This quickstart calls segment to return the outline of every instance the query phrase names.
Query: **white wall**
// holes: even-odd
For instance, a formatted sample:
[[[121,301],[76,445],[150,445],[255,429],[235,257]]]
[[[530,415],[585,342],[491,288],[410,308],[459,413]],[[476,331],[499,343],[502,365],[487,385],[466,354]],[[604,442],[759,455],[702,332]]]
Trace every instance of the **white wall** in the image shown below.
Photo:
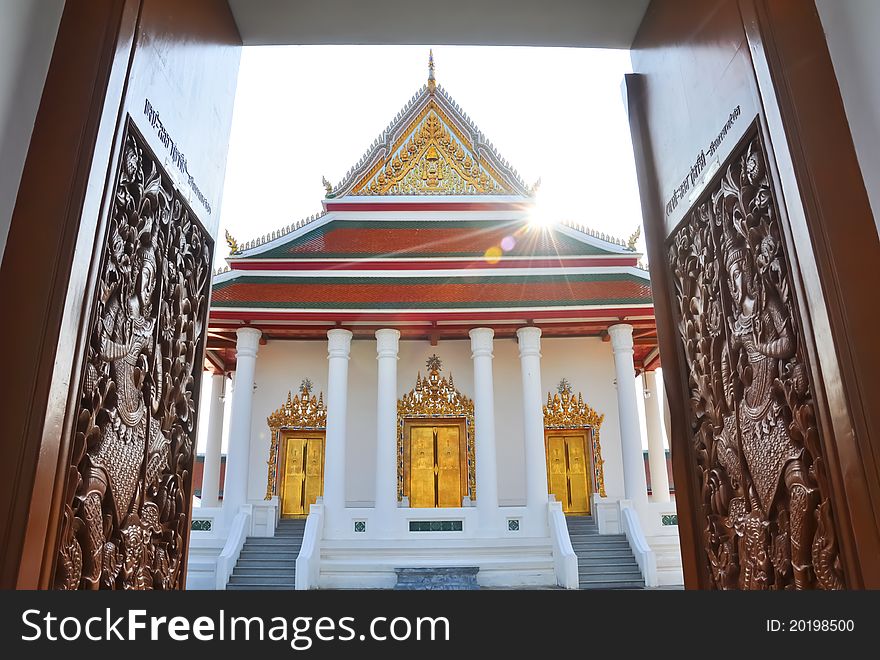
[[[0,0],[0,262],[4,252],[12,214],[36,116],[46,77],[65,0]]]
[[[877,67],[880,60],[880,40],[877,35],[880,28],[880,3],[876,0],[816,0],[816,5],[824,30],[860,165],[877,227],[880,234],[880,77],[877,73]]]
[[[586,402],[605,415],[601,436],[607,496],[623,496],[623,479],[613,360],[609,344],[595,338],[567,339],[543,339],[542,344],[542,390],[555,392],[559,379],[568,378],[575,391],[582,391]],[[270,340],[258,352],[253,409],[248,497],[261,500],[265,493],[270,438],[266,418],[285,401],[288,390],[296,390],[304,377],[312,380],[315,392],[326,391],[327,372],[326,341],[274,341]],[[374,500],[376,439],[376,386],[377,372],[375,340],[357,340],[352,342],[349,376],[347,428],[346,498],[349,504],[371,506]],[[525,504],[525,474],[521,403],[522,397],[518,347],[514,339],[497,339],[495,343],[494,369],[499,499],[502,505]],[[398,368],[398,397],[413,388],[417,372],[426,373],[425,360],[435,352],[443,361],[443,375],[453,374],[456,387],[467,396],[473,397],[473,372],[469,340],[444,341],[434,348],[426,341],[401,341]]]

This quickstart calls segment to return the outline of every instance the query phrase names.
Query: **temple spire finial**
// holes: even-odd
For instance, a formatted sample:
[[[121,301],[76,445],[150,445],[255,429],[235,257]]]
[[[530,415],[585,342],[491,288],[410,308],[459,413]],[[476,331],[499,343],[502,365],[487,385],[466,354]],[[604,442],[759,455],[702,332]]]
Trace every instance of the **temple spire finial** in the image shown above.
[[[433,93],[436,87],[435,76],[434,72],[435,68],[433,56],[433,50],[431,49],[429,50],[428,73],[428,80],[427,84],[429,92]]]

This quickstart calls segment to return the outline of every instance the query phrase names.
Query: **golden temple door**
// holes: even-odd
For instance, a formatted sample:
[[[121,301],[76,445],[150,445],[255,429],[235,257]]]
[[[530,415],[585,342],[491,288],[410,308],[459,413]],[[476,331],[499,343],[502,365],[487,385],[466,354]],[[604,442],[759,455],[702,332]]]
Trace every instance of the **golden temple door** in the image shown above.
[[[283,478],[281,486],[281,518],[304,516],[308,514],[310,505],[316,502],[316,498],[323,495],[324,453],[324,433],[315,433],[292,432],[284,437],[283,466]]]
[[[406,464],[405,494],[409,495],[409,505],[414,508],[460,507],[467,490],[466,454],[462,424],[449,422],[439,424],[408,425],[407,443],[405,448]]]
[[[587,429],[562,429],[560,430],[547,430],[545,438],[549,492],[555,495],[557,501],[561,502],[564,513],[572,515],[585,515],[590,513],[590,501],[591,491],[590,482],[589,455],[587,451]]]

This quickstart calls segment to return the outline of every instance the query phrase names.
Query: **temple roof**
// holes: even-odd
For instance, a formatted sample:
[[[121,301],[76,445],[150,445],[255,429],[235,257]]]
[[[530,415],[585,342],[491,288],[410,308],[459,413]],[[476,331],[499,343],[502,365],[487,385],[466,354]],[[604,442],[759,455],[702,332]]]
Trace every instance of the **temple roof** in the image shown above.
[[[370,310],[415,310],[448,308],[468,309],[580,307],[652,305],[651,290],[646,278],[628,273],[593,273],[563,274],[529,275],[426,277],[352,277],[338,276],[306,277],[246,275],[215,285],[212,304],[215,309],[234,308],[307,310],[311,309],[362,310],[369,316]]]
[[[378,327],[396,327],[405,339],[462,339],[476,325],[492,327],[498,337],[512,337],[522,324],[538,324],[546,337],[607,336],[607,327],[624,321],[636,327],[636,365],[657,363],[656,332],[649,278],[634,249],[635,234],[628,243],[569,223],[537,223],[534,190],[529,189],[456,103],[434,80],[432,61],[427,85],[422,87],[335,188],[328,183],[323,212],[240,246],[228,235],[230,270],[215,275],[212,292],[208,357],[217,369],[228,370],[235,360],[235,329],[244,324],[259,327],[266,339],[320,339],[332,327],[347,327],[358,338],[370,338]]]
[[[420,219],[415,211],[410,219],[353,219],[331,218],[268,240],[264,243],[244,251],[238,258],[247,259],[353,259],[376,258],[393,259],[410,258],[469,258],[482,259],[495,248],[499,257],[562,257],[596,255],[626,255],[633,258],[633,252],[609,237],[600,238],[573,228],[537,228],[523,218],[501,220],[485,219]]]
[[[328,186],[328,198],[338,198],[346,196],[409,195],[530,195],[532,191],[461,108],[434,78],[433,55],[429,59],[429,77],[426,85],[422,86],[374,141],[358,162],[335,187]]]

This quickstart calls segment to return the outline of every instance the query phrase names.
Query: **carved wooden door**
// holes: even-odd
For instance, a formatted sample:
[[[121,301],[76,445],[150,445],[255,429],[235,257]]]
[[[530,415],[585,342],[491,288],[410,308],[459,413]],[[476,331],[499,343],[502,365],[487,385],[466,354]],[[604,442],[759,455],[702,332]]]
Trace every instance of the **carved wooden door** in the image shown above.
[[[812,4],[763,0],[652,3],[632,47],[634,75],[626,76],[627,103],[637,165],[663,369],[671,415],[671,445],[686,586],[693,588],[742,589],[827,589],[880,587],[880,529],[873,513],[880,507],[880,472],[876,458],[880,409],[862,404],[880,399],[876,337],[865,331],[880,321],[873,291],[864,285],[864,268],[880,260],[880,248],[821,25]]]
[[[15,392],[0,403],[10,441],[0,445],[0,585],[5,588],[124,589],[181,589],[185,586],[199,398],[213,256],[241,41],[227,3],[210,0],[110,0],[65,4],[2,263],[0,290],[4,308],[17,310],[15,324],[4,324],[3,344],[16,347],[6,366],[17,373]]]

